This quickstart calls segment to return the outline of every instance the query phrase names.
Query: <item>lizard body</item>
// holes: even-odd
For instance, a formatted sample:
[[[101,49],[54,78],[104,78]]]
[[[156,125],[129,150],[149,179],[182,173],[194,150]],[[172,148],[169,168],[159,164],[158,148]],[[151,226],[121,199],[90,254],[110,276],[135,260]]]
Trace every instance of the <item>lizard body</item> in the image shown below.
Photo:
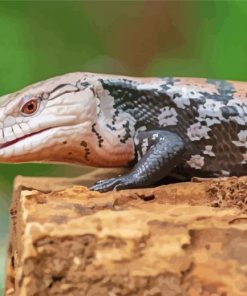
[[[193,176],[211,177],[237,175],[247,175],[247,83],[196,78],[139,78],[87,73],[71,73],[34,84],[18,92],[4,96],[0,102],[0,162],[62,162],[82,164],[100,167],[128,167],[132,168],[129,174],[96,183],[91,189],[102,191],[150,186],[168,175],[174,174],[183,178],[188,179]]]

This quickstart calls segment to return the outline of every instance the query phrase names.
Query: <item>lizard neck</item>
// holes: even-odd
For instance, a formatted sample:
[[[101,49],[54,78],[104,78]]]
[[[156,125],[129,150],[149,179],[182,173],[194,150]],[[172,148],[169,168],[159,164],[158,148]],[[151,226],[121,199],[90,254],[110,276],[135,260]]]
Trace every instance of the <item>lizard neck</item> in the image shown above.
[[[133,160],[135,155],[133,138],[135,133],[135,119],[128,113],[115,107],[114,97],[110,95],[109,91],[101,87],[102,88],[98,88],[97,96],[95,97],[97,110],[95,120],[92,124],[90,131],[85,139],[84,145],[87,145],[88,155],[84,154],[84,159],[88,165],[107,167],[116,167],[127,166],[131,160]]]
[[[120,142],[120,140],[124,135],[124,130],[113,131],[108,129],[107,125],[102,125],[102,122],[95,122],[91,127],[91,131],[84,139],[81,145],[85,147],[83,158],[83,163],[91,166],[102,167],[124,167],[128,165],[134,157],[134,146],[132,137],[124,142]]]

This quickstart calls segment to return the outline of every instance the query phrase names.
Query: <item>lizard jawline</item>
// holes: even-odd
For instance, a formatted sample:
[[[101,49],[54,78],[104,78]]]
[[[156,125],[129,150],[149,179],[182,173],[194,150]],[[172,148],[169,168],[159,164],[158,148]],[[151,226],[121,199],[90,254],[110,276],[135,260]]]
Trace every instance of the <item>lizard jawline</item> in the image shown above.
[[[50,129],[51,128],[47,128],[42,130],[41,130],[37,132],[31,133],[18,138],[14,140],[8,141],[2,144],[0,144],[0,149],[5,148],[14,144],[22,140],[32,136],[43,132]]]

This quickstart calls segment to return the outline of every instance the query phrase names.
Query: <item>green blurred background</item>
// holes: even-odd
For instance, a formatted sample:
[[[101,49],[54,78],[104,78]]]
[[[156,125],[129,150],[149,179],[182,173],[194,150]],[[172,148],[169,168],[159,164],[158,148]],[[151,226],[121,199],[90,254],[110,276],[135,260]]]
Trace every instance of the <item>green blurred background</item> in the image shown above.
[[[0,1],[0,95],[12,92],[34,82],[63,73],[77,71],[86,71],[145,76],[187,76],[206,77],[247,81],[247,1],[164,1],[160,2],[150,1],[53,1],[33,1],[29,2],[19,1]],[[5,255],[8,232],[8,214],[13,180],[16,175],[75,176],[83,173],[85,169],[65,166],[32,164],[18,165],[7,165],[1,164],[0,170],[0,296],[3,287]]]

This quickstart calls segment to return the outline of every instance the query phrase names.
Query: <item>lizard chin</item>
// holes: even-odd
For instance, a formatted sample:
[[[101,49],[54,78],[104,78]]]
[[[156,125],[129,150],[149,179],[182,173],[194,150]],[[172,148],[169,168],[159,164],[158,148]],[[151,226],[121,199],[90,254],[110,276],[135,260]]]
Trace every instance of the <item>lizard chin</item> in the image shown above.
[[[8,141],[2,144],[0,144],[0,149],[5,148],[23,140],[34,135],[39,134],[50,129],[51,128],[48,128],[41,130],[37,132],[31,133],[23,136],[11,141]]]

